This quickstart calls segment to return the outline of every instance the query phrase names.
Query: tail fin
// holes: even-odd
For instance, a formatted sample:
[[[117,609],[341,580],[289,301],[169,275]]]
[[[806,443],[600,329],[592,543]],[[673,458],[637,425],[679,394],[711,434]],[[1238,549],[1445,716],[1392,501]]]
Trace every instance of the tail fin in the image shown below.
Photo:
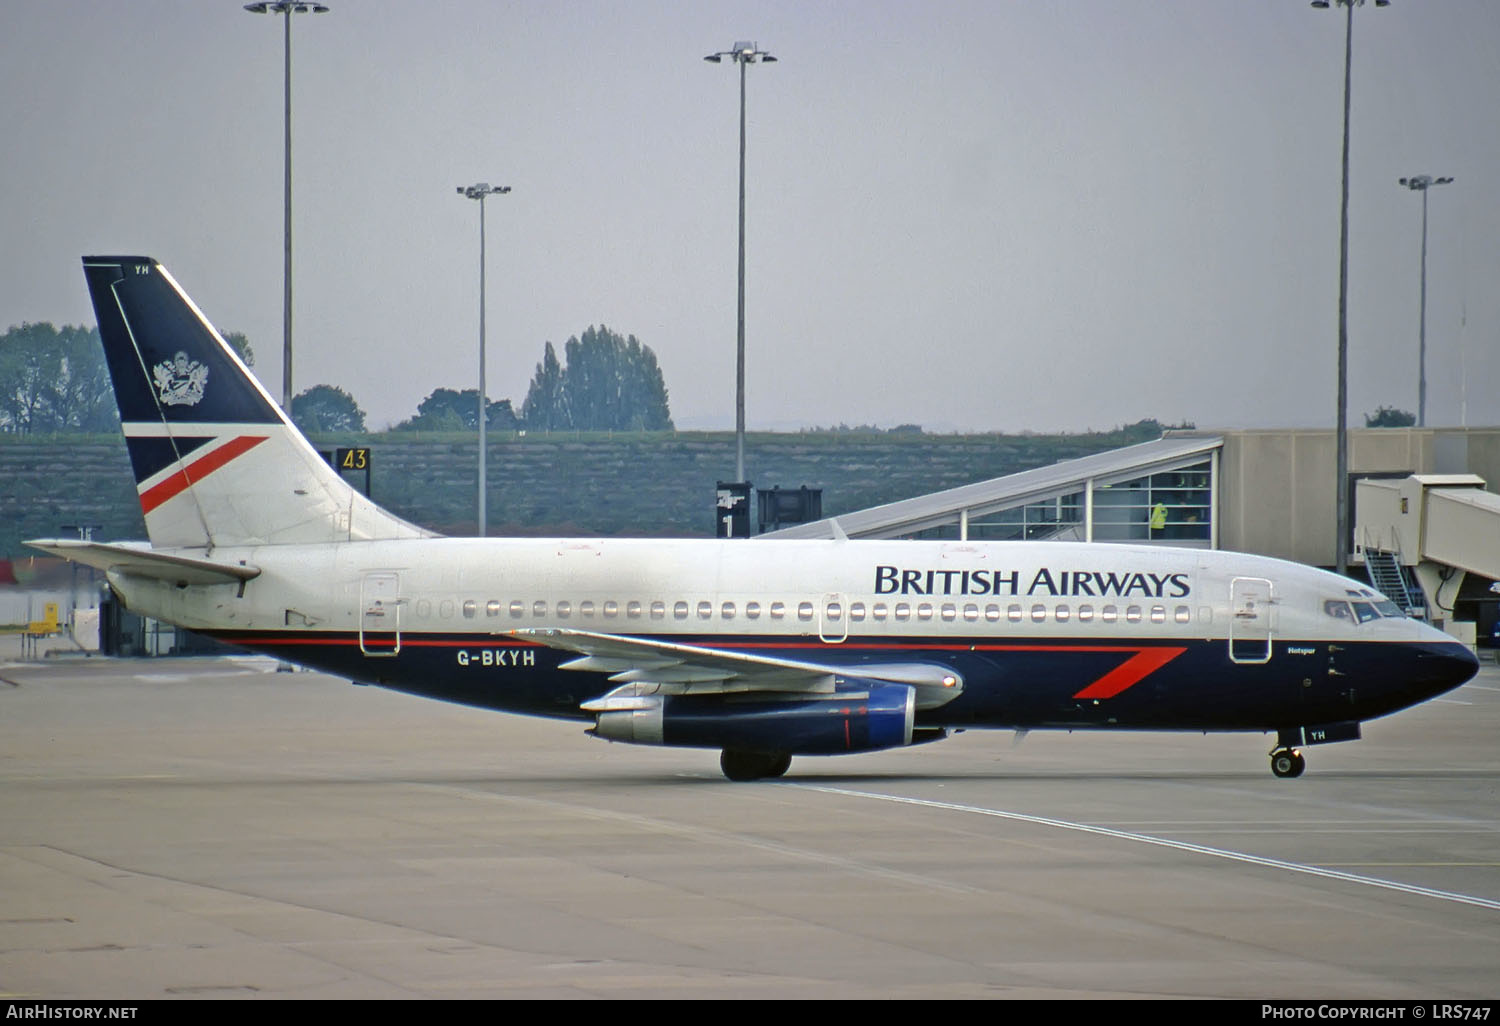
[[[431,536],[379,508],[348,486],[308,443],[159,262],[143,257],[85,257],[83,262],[149,536],[154,548],[187,548]]]

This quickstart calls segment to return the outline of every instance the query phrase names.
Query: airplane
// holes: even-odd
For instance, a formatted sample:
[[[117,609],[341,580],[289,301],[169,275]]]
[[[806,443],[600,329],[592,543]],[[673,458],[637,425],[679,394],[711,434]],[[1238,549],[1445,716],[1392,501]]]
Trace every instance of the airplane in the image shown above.
[[[1358,581],[1283,560],[1216,550],[1038,541],[508,539],[443,537],[395,517],[349,486],[300,433],[162,265],[148,257],[84,257],[85,269],[150,542],[32,541],[34,547],[102,570],[117,597],[134,612],[361,683],[488,709],[578,720],[598,739],[719,750],[722,774],[735,782],[781,777],[794,757],[856,753],[927,743],[970,728],[1276,732],[1270,767],[1277,777],[1299,777],[1310,745],[1358,739],[1362,724],[1458,687],[1478,671],[1474,653]]]

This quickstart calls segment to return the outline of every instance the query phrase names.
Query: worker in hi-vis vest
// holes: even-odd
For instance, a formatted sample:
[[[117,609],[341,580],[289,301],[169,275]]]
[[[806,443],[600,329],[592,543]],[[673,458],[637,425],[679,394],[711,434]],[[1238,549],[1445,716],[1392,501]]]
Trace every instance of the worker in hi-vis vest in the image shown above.
[[[1166,524],[1167,516],[1167,509],[1165,505],[1161,503],[1157,503],[1152,510],[1149,524],[1151,537],[1157,537],[1164,528]]]

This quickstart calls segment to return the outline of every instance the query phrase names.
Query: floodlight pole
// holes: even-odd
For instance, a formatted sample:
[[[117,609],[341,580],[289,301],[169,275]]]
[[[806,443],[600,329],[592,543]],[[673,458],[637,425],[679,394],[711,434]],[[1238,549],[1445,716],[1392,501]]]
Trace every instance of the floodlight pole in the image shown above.
[[[284,274],[282,407],[287,416],[291,416],[293,392],[292,297],[292,186],[291,25],[293,13],[326,13],[331,9],[325,4],[295,0],[267,0],[263,2],[245,4],[244,9],[250,12],[280,14],[285,16],[284,35]]]
[[[478,537],[484,537],[487,533],[487,410],[486,379],[486,279],[485,200],[488,195],[507,194],[512,190],[509,186],[492,186],[482,182],[466,187],[457,187],[457,193],[479,201],[480,219],[480,314],[478,404],[478,440],[479,444],[477,517],[478,521]]]
[[[738,279],[736,377],[736,482],[745,483],[744,435],[745,431],[745,167],[746,141],[746,66],[757,61],[774,62],[778,59],[761,49],[753,42],[736,42],[731,50],[710,54],[703,59],[717,64],[727,57],[739,65],[740,77],[740,116],[739,120]]]
[[[1428,174],[1399,179],[1399,184],[1413,191],[1419,191],[1422,196],[1422,222],[1420,276],[1419,337],[1419,370],[1417,427],[1425,427],[1427,383],[1425,364],[1426,349],[1425,336],[1427,235],[1428,231],[1428,191],[1432,186],[1449,184],[1455,180],[1451,177],[1434,178]]]
[[[1353,7],[1364,4],[1364,0],[1312,0],[1311,7],[1327,10],[1333,3],[1346,8],[1346,40],[1344,60],[1343,125],[1340,238],[1340,271],[1338,309],[1336,458],[1336,568],[1339,574],[1346,574],[1348,567],[1349,514],[1348,503],[1348,443],[1347,420],[1348,335],[1347,329],[1349,165],[1350,131],[1350,97]],[[1377,7],[1387,6],[1390,0],[1374,0]]]

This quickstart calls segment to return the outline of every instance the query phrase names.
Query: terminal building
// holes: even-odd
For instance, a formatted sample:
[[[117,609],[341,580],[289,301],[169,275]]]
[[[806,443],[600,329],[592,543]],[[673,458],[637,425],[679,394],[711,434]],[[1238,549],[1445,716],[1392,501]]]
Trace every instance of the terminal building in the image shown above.
[[[906,538],[968,540],[1062,540],[1218,548],[1267,555],[1332,569],[1336,563],[1336,441],[1333,429],[1229,431],[1172,430],[1158,440],[769,532],[762,538]],[[1403,607],[1472,643],[1494,637],[1500,611],[1500,497],[1486,488],[1500,485],[1500,428],[1380,428],[1350,430],[1348,479],[1350,575],[1364,577]]]

